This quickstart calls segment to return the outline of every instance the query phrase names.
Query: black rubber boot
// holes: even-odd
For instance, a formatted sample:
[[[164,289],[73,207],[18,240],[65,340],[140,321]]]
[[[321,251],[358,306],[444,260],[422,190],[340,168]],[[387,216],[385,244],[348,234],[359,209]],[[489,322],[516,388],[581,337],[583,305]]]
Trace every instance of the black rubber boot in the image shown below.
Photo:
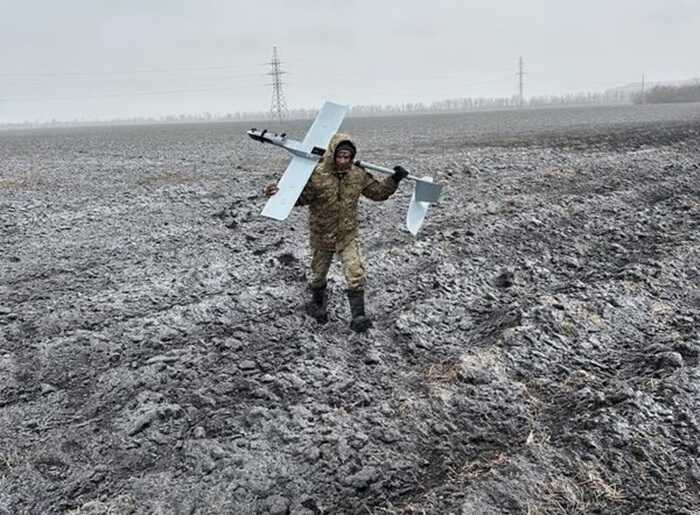
[[[364,290],[347,290],[348,297],[352,316],[350,326],[352,330],[359,333],[367,331],[368,329],[372,327],[372,323],[365,313],[365,303]]]
[[[312,295],[312,299],[305,304],[306,313],[313,318],[319,323],[324,324],[328,321],[327,310],[327,294],[326,285],[317,288],[311,287],[310,288]]]

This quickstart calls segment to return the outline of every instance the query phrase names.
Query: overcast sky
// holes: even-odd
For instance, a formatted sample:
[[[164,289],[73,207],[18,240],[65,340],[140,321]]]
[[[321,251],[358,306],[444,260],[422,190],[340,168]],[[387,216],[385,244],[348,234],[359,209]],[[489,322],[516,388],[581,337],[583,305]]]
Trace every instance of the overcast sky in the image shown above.
[[[273,0],[257,1],[219,0],[0,0],[0,121],[94,119],[204,112],[220,113],[269,109],[272,93],[267,76],[273,45],[277,46],[287,72],[285,91],[289,107],[317,107],[326,99],[349,104],[423,102],[469,96],[511,96],[517,92],[517,60],[523,55],[526,75],[525,96],[530,96],[604,89],[639,81],[643,72],[650,81],[688,79],[700,76],[700,0],[439,0],[408,2],[376,0]]]

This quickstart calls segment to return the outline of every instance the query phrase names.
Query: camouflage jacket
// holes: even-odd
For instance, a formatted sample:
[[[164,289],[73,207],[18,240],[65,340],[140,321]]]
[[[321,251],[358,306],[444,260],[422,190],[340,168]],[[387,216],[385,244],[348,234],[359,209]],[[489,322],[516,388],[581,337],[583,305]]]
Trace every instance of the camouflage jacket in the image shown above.
[[[348,134],[338,133],[332,138],[322,159],[315,168],[296,205],[301,206],[308,205],[310,210],[310,240],[312,248],[339,252],[359,235],[358,202],[361,195],[375,201],[383,201],[390,197],[397,189],[397,183],[389,176],[380,181],[376,179],[365,170],[355,165],[345,171],[336,170],[333,158],[336,146],[343,141],[350,141]]]

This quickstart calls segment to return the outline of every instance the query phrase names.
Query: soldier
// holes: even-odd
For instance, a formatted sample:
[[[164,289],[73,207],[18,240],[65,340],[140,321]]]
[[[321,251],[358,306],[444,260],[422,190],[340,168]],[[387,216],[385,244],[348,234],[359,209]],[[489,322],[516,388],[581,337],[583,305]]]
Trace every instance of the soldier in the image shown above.
[[[360,252],[359,238],[358,203],[360,194],[374,201],[385,201],[395,192],[400,182],[409,174],[402,166],[394,167],[394,174],[380,181],[353,163],[357,148],[347,134],[337,133],[331,140],[323,157],[315,168],[296,205],[301,206],[308,205],[310,210],[310,241],[312,253],[310,287],[312,298],[305,306],[306,312],[320,323],[327,323],[327,301],[326,278],[335,253],[340,256],[347,288],[347,294],[352,315],[350,327],[354,332],[364,332],[373,325],[365,312],[365,273]],[[277,193],[278,189],[274,183],[265,187],[264,194],[269,197]]]

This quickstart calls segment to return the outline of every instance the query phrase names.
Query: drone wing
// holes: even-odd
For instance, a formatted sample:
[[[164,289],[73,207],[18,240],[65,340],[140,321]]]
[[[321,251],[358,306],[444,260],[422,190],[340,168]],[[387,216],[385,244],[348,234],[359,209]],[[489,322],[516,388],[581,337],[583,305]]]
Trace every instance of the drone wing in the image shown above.
[[[309,153],[316,147],[325,151],[328,144],[333,135],[337,132],[347,112],[348,107],[330,102],[326,102],[322,107],[308,132],[307,133],[302,143]]]
[[[338,130],[347,111],[347,106],[326,102],[321,109],[300,146],[314,159],[297,155],[293,157],[278,184],[278,192],[268,200],[262,212],[263,216],[279,220],[283,220],[287,218],[309,179],[318,160],[317,156],[322,156],[331,138]]]
[[[278,220],[286,220],[312,173],[317,161],[296,156],[293,157],[278,184],[278,192],[268,200],[261,215]]]

